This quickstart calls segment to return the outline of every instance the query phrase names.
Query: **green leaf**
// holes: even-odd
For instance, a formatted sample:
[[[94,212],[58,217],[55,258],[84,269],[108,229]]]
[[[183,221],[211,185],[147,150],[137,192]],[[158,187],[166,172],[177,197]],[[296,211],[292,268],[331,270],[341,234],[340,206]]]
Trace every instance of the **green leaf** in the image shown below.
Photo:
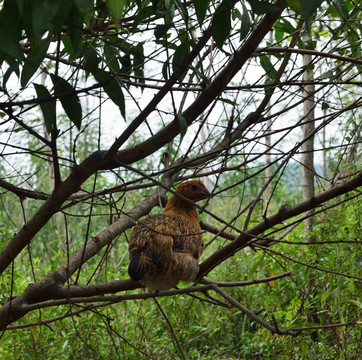
[[[145,82],[144,77],[144,52],[143,45],[140,41],[134,49],[135,51],[133,59],[133,67],[134,75],[141,78],[137,80],[140,84]]]
[[[119,108],[122,115],[124,119],[126,119],[125,108],[125,102],[123,93],[121,88],[118,82],[110,73],[103,70],[99,69],[93,75],[98,82],[103,84],[103,88],[109,97]]]
[[[281,42],[283,40],[284,36],[284,32],[279,29],[281,28],[274,28],[274,38],[277,43]]]
[[[63,0],[32,0],[32,15],[31,13],[32,18],[33,30],[34,34],[37,38],[41,37],[43,31],[48,28],[48,27],[52,22],[53,18],[57,15],[58,10]]]
[[[167,31],[174,25],[172,24],[160,24],[162,25],[158,25],[155,27],[154,34],[157,40],[158,39],[159,39],[167,34]]]
[[[219,100],[224,103],[229,104],[233,106],[238,106],[238,103],[234,101],[224,98],[220,98],[217,100]]]
[[[286,33],[293,34],[295,32],[295,28],[287,19],[283,18],[280,20],[279,26],[280,25],[282,30]]]
[[[71,27],[70,22],[67,21],[73,5],[73,0],[60,0],[61,3],[56,14],[51,21],[47,26],[48,29],[50,33],[54,35],[58,35],[61,31],[66,21],[69,29],[70,25]],[[80,18],[80,24],[81,22],[82,18],[81,20]],[[73,25],[74,21],[72,21]]]
[[[73,46],[73,45],[69,36],[64,34],[62,36],[61,34],[61,39],[64,46],[65,51],[69,54],[70,59],[73,60],[77,57],[76,56]]]
[[[113,73],[120,73],[120,68],[117,56],[119,54],[119,50],[116,48],[110,45],[105,45],[104,48],[104,56],[106,60],[106,62],[108,66]]]
[[[224,42],[230,34],[231,28],[231,12],[232,8],[231,4],[231,0],[223,0],[223,1],[216,10],[211,22],[212,26],[212,36],[216,43],[219,48],[222,48]]]
[[[3,76],[3,87],[5,88],[7,82],[12,73],[13,73],[14,71],[19,78],[19,62],[16,60],[13,61],[13,62],[9,64],[9,67]]]
[[[75,3],[79,11],[83,16],[83,19],[87,19],[91,17],[90,16],[93,10],[94,6],[94,1],[92,0],[74,0]]]
[[[237,19],[241,20],[242,16],[240,12],[237,8],[233,8],[231,13],[232,17],[232,20],[236,20]]]
[[[186,23],[189,19],[188,12],[184,3],[179,0],[173,0],[177,8],[180,12],[182,16]]]
[[[107,6],[112,17],[115,22],[119,22],[118,21],[123,14],[125,6],[126,6],[126,0],[107,0]]]
[[[69,17],[69,23],[68,27],[69,35],[75,55],[77,57],[79,53],[80,55],[80,50],[82,46],[80,44],[82,37],[82,33],[83,23],[81,14],[76,6],[73,6],[70,12]]]
[[[59,97],[60,101],[65,112],[69,118],[72,123],[80,130],[82,118],[82,110],[79,98],[76,92],[72,85],[62,78],[54,74],[50,74],[50,76],[54,86],[54,92],[55,96]]]
[[[206,86],[210,84],[210,79],[202,73],[197,69],[192,67],[191,69],[200,77]]]
[[[362,311],[362,302],[357,300],[349,300],[349,302],[355,305],[361,309]]]
[[[317,46],[317,42],[315,40],[311,40],[306,43],[305,44],[305,49],[314,50],[315,50]]]
[[[308,72],[311,71],[313,71],[315,67],[314,64],[306,64],[308,65],[303,65],[302,68],[303,69]]]
[[[338,8],[342,14],[347,15],[345,6],[344,1],[345,0],[336,0],[336,3]]]
[[[266,55],[261,55],[260,58],[261,65],[265,71],[269,79],[274,79],[276,74],[276,71],[274,67],[269,59]]]
[[[21,61],[25,58],[21,47],[20,42],[22,34],[22,30],[20,24],[18,9],[17,5],[15,1],[6,1],[3,5],[3,7],[0,12],[0,50],[14,58],[15,58]]]
[[[163,76],[166,81],[169,79],[169,64],[170,66],[169,60],[166,60],[163,65],[162,68],[162,72]]]
[[[41,63],[45,56],[49,46],[50,42],[47,38],[37,43],[33,44],[29,53],[25,61],[21,76],[21,87],[25,87],[30,79],[39,68]]]
[[[335,80],[335,76],[333,71],[331,70],[327,70],[327,71],[323,73],[317,77],[317,80],[330,79],[328,80],[333,81]],[[311,70],[312,70],[315,68],[313,67]]]
[[[304,20],[308,23],[311,18],[324,1],[325,0],[300,0],[301,6],[301,10]]]
[[[322,102],[322,108],[321,106],[322,110],[328,110],[330,107],[329,103],[325,102]]]
[[[209,6],[209,0],[194,0],[193,3],[194,5],[197,18],[198,21],[200,25],[202,25],[204,21],[206,14],[206,12]]]
[[[177,121],[178,119],[180,129],[180,133],[181,139],[184,137],[187,131],[188,126],[186,118],[181,114],[180,113],[176,115]]]
[[[93,48],[89,48],[89,47],[85,49],[84,53],[85,61],[85,65],[86,71],[88,71],[92,73],[95,73],[98,69],[99,60],[97,54],[97,53]]]
[[[300,14],[302,13],[301,6],[301,1],[299,0],[286,0],[287,4],[292,10],[298,14]]]
[[[125,73],[129,73],[131,71],[132,67],[131,57],[130,54],[126,53],[126,54],[119,59],[119,60],[122,65],[122,67],[121,72]]]
[[[138,13],[136,15],[133,22],[133,28],[137,28],[141,21],[150,17],[155,14],[152,6],[147,6],[145,7],[140,9]]]
[[[273,27],[273,28],[275,32],[275,40],[278,42],[280,42],[284,37],[286,33],[289,34],[293,34],[295,30],[294,26],[287,20],[284,18],[279,18],[275,23]]]
[[[255,14],[259,15],[263,15],[273,10],[280,10],[280,7],[268,1],[253,1],[252,4],[252,8]]]
[[[24,60],[24,55],[21,48],[19,44],[20,40],[20,37],[15,39],[12,35],[14,35],[15,34],[11,34],[12,30],[13,29],[5,28],[4,23],[0,17],[0,24],[1,22],[0,31],[0,50],[14,58],[15,58],[21,61]]]
[[[172,65],[174,73],[175,72],[177,71],[179,67],[183,62],[189,53],[189,47],[187,43],[181,43],[176,49],[174,53]],[[180,77],[179,80],[181,82],[186,74],[186,70]]]
[[[53,101],[44,102],[40,102],[40,107],[42,111],[47,131],[50,133],[54,124],[56,123],[56,105],[55,100],[51,100]],[[51,94],[50,93],[44,85],[34,83],[34,85],[37,95],[38,98],[41,99],[51,98]]]
[[[285,313],[285,318],[290,321],[293,319],[293,315],[292,311],[289,311]]]
[[[175,0],[164,0],[164,6],[166,11],[165,12],[164,16],[165,24],[171,24],[175,14],[175,3],[174,5]]]
[[[156,11],[159,6],[160,0],[151,0],[152,4],[154,10]]]
[[[242,40],[246,37],[250,30],[251,26],[251,22],[249,16],[248,10],[245,5],[243,1],[241,4],[242,4],[243,11],[241,19],[240,36],[240,40]]]

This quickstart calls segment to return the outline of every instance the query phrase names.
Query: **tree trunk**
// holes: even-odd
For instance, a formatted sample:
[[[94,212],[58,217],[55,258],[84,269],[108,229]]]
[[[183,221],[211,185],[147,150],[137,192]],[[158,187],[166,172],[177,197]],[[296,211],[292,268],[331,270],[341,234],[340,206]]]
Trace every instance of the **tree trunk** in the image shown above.
[[[265,184],[268,184],[272,177],[271,156],[270,152],[271,146],[271,139],[272,123],[271,118],[268,118],[266,125],[265,138],[266,153],[265,156],[266,167],[265,170]],[[266,210],[265,216],[267,216],[267,208],[271,198],[273,192],[272,185],[271,183],[266,187],[265,192],[265,212]],[[272,43],[273,41],[273,33],[271,30],[269,33],[269,42]],[[269,117],[271,114],[271,112],[269,108],[267,115]],[[271,59],[271,55],[268,55],[269,59]],[[268,79],[269,81],[269,76]]]
[[[315,104],[314,101],[314,86],[312,83],[314,79],[313,70],[308,67],[312,64],[312,56],[308,54],[303,54],[303,67],[304,65],[303,81],[311,83],[304,86],[303,90],[304,106],[304,115],[303,136],[304,142],[302,146],[302,174],[303,200],[305,201],[315,197],[314,184],[314,135],[312,135],[315,127],[314,120],[315,120],[314,113]],[[311,303],[307,316],[310,322],[319,323],[319,319],[314,300],[318,293],[315,278],[313,274],[311,274],[308,279],[305,291],[305,296]],[[314,209],[308,214],[311,216],[304,221],[306,239],[310,242],[315,242],[315,238],[312,233],[314,222]],[[318,331],[314,331],[310,334],[312,341],[317,342],[318,340]],[[308,34],[304,39],[306,43],[311,40]]]
[[[314,197],[315,193],[314,188],[314,136],[312,134],[315,128],[314,119],[314,93],[315,89],[313,84],[306,84],[303,89],[304,107],[304,113],[303,138],[304,142],[302,146],[302,177],[303,199],[304,201]],[[303,65],[308,68],[304,71],[303,80],[306,82],[313,82],[313,71],[307,67],[312,63],[312,56],[306,53],[303,57]],[[310,241],[314,241],[314,237],[312,235],[314,221],[313,217],[310,217],[305,220],[305,235]],[[310,39],[309,35],[304,38],[307,43]]]

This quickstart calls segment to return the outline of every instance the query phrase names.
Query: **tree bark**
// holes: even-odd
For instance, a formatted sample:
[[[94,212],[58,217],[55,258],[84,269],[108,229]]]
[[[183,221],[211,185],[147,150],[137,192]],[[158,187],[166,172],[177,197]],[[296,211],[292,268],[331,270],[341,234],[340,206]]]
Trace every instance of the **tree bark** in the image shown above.
[[[315,193],[314,186],[314,137],[313,133],[315,128],[315,119],[314,110],[315,106],[314,99],[314,93],[315,89],[312,83],[314,78],[313,70],[306,68],[312,64],[312,56],[309,54],[303,54],[303,65],[305,68],[303,76],[303,80],[310,83],[304,86],[303,91],[304,105],[304,115],[303,136],[304,142],[302,146],[302,188],[303,200],[305,201],[314,197]],[[313,214],[305,220],[305,236],[311,241],[315,240],[311,234],[313,230],[314,221]],[[310,39],[309,35],[304,37],[306,44]]]

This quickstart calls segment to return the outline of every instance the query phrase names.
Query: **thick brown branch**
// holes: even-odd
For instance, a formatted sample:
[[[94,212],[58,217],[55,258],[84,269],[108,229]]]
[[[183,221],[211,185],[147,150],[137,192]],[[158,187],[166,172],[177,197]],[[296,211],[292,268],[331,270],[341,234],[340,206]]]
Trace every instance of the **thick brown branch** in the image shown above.
[[[198,43],[170,78],[154,97],[148,104],[142,112],[136,117],[119,138],[118,137],[105,155],[106,158],[112,158],[124,143],[145,120],[151,113],[165,96],[169,92],[180,77],[187,69],[192,63],[199,53],[207,43],[211,36],[211,28],[207,29],[203,36]],[[165,144],[171,140],[171,139],[164,143]]]
[[[54,298],[60,285],[65,283],[70,277],[80,266],[91,258],[101,249],[108,244],[117,236],[122,232],[135,224],[135,220],[144,215],[148,214],[152,208],[159,203],[159,196],[167,191],[161,188],[159,191],[157,190],[137,205],[125,216],[117,220],[107,228],[89,241],[85,247],[79,249],[65,262],[56,270],[48,275],[38,283],[30,285],[23,293],[12,300],[0,309],[0,329],[17,319],[25,315],[27,311],[24,305],[31,304]],[[131,288],[139,287],[139,284],[128,280],[121,285],[125,286],[124,290]],[[173,178],[169,177],[165,177],[164,184],[166,187],[172,184]]]
[[[70,175],[58,188],[54,190],[52,194],[42,205],[38,210],[20,230],[7,244],[0,254],[0,275],[9,265],[38,232],[59,209],[62,204],[67,200],[69,196],[79,188],[84,181],[96,171],[96,165],[99,160],[99,153],[94,153],[81,164],[73,169],[72,173]]]
[[[291,271],[285,273],[265,278],[239,282],[216,282],[205,280],[201,280],[202,286],[190,286],[186,288],[173,290],[161,291],[156,294],[154,292],[118,295],[114,295],[104,296],[104,294],[115,293],[127,290],[131,290],[142,287],[139,282],[128,280],[122,280],[99,284],[84,286],[80,286],[72,285],[68,287],[60,284],[53,284],[48,294],[48,299],[44,299],[33,303],[13,304],[13,310],[19,310],[28,312],[39,309],[67,304],[88,303],[98,303],[105,302],[109,303],[129,300],[144,299],[151,298],[155,296],[159,297],[179,295],[180,294],[190,294],[196,292],[203,292],[213,289],[214,286],[223,287],[235,287],[248,286],[267,282],[283,278],[291,275]],[[41,283],[31,285],[34,291]],[[51,299],[53,301],[47,301]]]
[[[22,199],[29,198],[41,200],[46,200],[49,196],[50,195],[44,193],[25,189],[19,187],[10,183],[9,183],[2,179],[0,179],[0,187],[1,187],[15,194],[21,198]]]
[[[123,142],[123,137],[117,140],[107,152],[96,152],[88,158],[72,171],[71,175],[61,184],[45,202],[28,222],[14,237],[7,245],[4,250],[0,255],[0,274],[8,267],[11,262],[31,240],[35,235],[69,197],[73,193],[78,190],[82,183],[98,169],[109,169],[119,167],[120,163],[129,164],[140,160],[153,153],[170,141],[180,133],[180,122],[176,119],[155,135],[136,146],[131,147],[118,152],[116,158],[110,158]],[[203,91],[199,97],[183,114],[189,125],[197,118],[222,91],[228,83],[240,69],[262,40],[273,24],[278,18],[282,10],[280,11],[273,11],[265,15],[259,24],[253,31],[248,39],[240,49],[235,54],[213,82]],[[244,127],[257,120],[251,117],[236,133],[239,137]],[[134,126],[138,127],[138,120]]]
[[[253,228],[240,234],[236,239],[218,250],[202,263],[200,265],[200,271],[198,277],[202,278],[219,264],[247,245],[250,240],[276,225],[281,223],[286,220],[306,212],[321,205],[327,201],[356,189],[360,186],[362,186],[362,171],[359,174],[350,180],[332,188],[318,195],[291,208],[287,207],[284,208],[274,215],[266,219]]]
[[[79,189],[83,182],[100,169],[109,169],[119,167],[121,163],[129,164],[144,158],[160,148],[180,133],[180,122],[176,119],[154,136],[138,145],[118,152],[116,158],[110,158],[123,142],[120,138],[108,152],[97,152],[89,157],[73,170],[68,178],[56,188],[52,194],[32,217],[8,243],[0,255],[0,274],[4,271],[20,252],[33,238],[37,233],[60,208],[63,203],[75,192]],[[24,315],[22,311],[13,311],[21,308],[21,304],[35,302],[42,298],[47,298],[54,284],[65,282],[68,277],[86,261],[96,253],[115,236],[121,227],[115,226],[115,229],[109,228],[91,240],[85,249],[81,249],[72,256],[69,262],[69,268],[66,263],[55,272],[50,274],[39,283],[28,288],[23,294],[12,301],[2,309],[0,316],[0,328]],[[183,114],[189,125],[200,115],[223,90],[251,55],[267,33],[273,24],[278,18],[282,10],[269,12],[255,28],[246,42],[235,54],[213,82],[203,91],[199,97]],[[244,120],[242,127],[236,132],[235,136],[240,136],[244,128],[257,120],[251,117]],[[124,228],[133,225],[132,217],[122,220]],[[148,207],[141,207],[143,211]],[[134,218],[141,214],[136,214]]]
[[[155,135],[138,145],[123,150],[118,152],[116,158],[109,158],[119,147],[123,142],[123,138],[116,141],[109,151],[105,152],[97,152],[92,155],[72,171],[71,175],[61,184],[45,202],[28,222],[14,237],[7,245],[0,255],[0,274],[8,267],[11,262],[31,240],[35,235],[69,197],[73,193],[80,187],[82,183],[98,169],[109,169],[119,167],[121,163],[129,164],[144,158],[153,153],[170,141],[180,133],[180,123],[176,118],[175,120]],[[240,69],[262,40],[273,24],[278,18],[282,10],[280,11],[273,11],[265,15],[261,21],[244,44],[235,54],[213,82],[203,91],[199,97],[183,114],[189,126],[210,104],[222,91],[229,82]],[[237,137],[249,123],[258,120],[251,117],[244,120],[241,127],[235,134]]]
[[[220,229],[210,224],[200,221],[200,225],[202,230],[205,230],[211,233],[226,239],[229,240],[236,240],[234,239],[238,236],[237,235],[224,230],[220,230]]]
[[[182,114],[186,121],[189,127],[221,93],[236,74],[246,62],[269,31],[282,12],[283,6],[280,11],[272,11],[266,14],[257,26],[253,30],[249,37],[236,53],[232,57],[215,79],[209,84],[199,96]],[[111,158],[108,164],[105,162],[107,168],[117,166],[119,162],[127,163],[129,164],[147,156],[168,143],[180,133],[180,123],[177,117],[173,121],[156,134],[143,142],[130,148],[125,149],[118,152],[116,159]],[[109,152],[104,156],[108,158],[113,155],[115,150],[119,148],[130,135],[127,130],[122,137],[116,140]],[[248,116],[247,125],[251,122],[255,122],[258,120]],[[131,129],[132,131],[140,125],[140,121],[137,121]]]
[[[56,299],[63,300],[65,304],[70,299],[74,300],[82,298],[83,299],[88,298],[89,302],[106,301],[111,301],[112,297],[105,296],[102,298],[98,297],[105,294],[117,293],[128,290],[133,290],[142,287],[140,283],[128,279],[126,280],[121,280],[98,284],[83,286],[71,285],[69,286],[58,284],[52,286],[51,295],[49,299],[58,300]],[[200,281],[201,284],[206,285],[216,285],[220,287],[237,287],[248,286],[272,281],[286,277],[291,275],[291,271],[288,272],[265,278],[246,281],[234,282],[217,282],[204,279]],[[39,302],[29,305],[24,305],[24,308],[31,309],[35,309],[39,307]],[[201,292],[208,290],[210,288],[206,286],[207,287],[200,287],[197,289]],[[187,293],[189,289],[195,289],[192,285],[191,287],[185,288],[182,293]],[[179,292],[170,294],[180,294]],[[35,286],[38,284],[34,284],[31,286]],[[125,297],[124,300],[129,299]],[[142,296],[144,294],[138,294]],[[46,306],[52,306],[51,304]]]

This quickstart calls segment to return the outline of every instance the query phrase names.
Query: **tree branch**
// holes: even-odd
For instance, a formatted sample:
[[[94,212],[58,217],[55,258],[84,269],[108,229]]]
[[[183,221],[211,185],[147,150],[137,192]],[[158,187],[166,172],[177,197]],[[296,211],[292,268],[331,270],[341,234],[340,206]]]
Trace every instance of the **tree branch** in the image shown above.
[[[296,336],[299,334],[293,329],[285,329],[285,330],[274,327],[269,324],[257,316],[251,311],[242,305],[238,302],[232,297],[215,284],[213,287],[213,289],[228,301],[235,307],[242,311],[242,312],[248,316],[253,320],[272,332],[281,335],[289,335]]]
[[[293,53],[302,54],[315,55],[313,56],[332,58],[341,61],[357,64],[362,65],[362,61],[358,58],[354,58],[340,55],[336,53],[330,53],[309,49],[305,49],[286,47],[266,47],[264,48],[260,48],[256,49],[257,54],[258,53],[266,53],[264,52],[271,53],[279,52],[286,53]]]
[[[30,190],[24,189],[5,181],[6,180],[0,179],[0,187],[1,187],[13,193],[22,199],[29,198],[40,200],[44,200],[48,199],[49,195],[45,193]]]
[[[169,142],[180,133],[180,122],[176,119],[155,135],[139,144],[117,152],[116,156],[111,156],[123,142],[123,137],[117,140],[108,151],[99,151],[94,153],[73,169],[69,177],[55,189],[53,193],[32,217],[9,242],[0,255],[0,275],[37,233],[58,210],[71,194],[78,190],[82,183],[92,175],[96,170],[118,168],[120,163],[130,164],[144,158],[153,153]],[[245,42],[215,79],[183,114],[189,126],[197,118],[222,91],[247,60],[281,14],[283,8],[279,11],[272,11],[266,14]],[[245,119],[242,126],[235,134],[240,134],[245,126],[249,126],[250,121],[255,122],[252,116]],[[138,127],[138,121],[134,126]]]
[[[321,205],[327,201],[356,189],[360,186],[362,186],[362,171],[352,179],[339,185],[329,189],[310,199],[290,208],[286,206],[277,213],[266,219],[253,228],[240,234],[237,238],[222,248],[219,249],[207,259],[200,264],[200,270],[198,276],[199,279],[206,275],[219,264],[236,253],[238,251],[246,246],[250,240],[276,225],[281,223],[286,220],[306,212]]]
[[[266,14],[237,52],[231,58],[218,75],[202,92],[198,98],[182,113],[187,122],[187,126],[191,125],[196,118],[202,114],[205,110],[221,93],[236,74],[243,66],[266,35],[270,30],[274,23],[279,17],[284,8],[278,0],[277,5],[282,9],[272,11]],[[180,132],[180,122],[176,116],[175,119],[156,134],[143,142],[130,148],[125,149],[118,152],[115,159],[111,157],[116,149],[118,149],[129,136],[128,132],[116,141],[112,146],[110,152],[105,154],[105,158],[109,158],[109,162],[105,162],[106,168],[115,168],[119,162],[127,163],[129,164],[151,154],[175,138]],[[140,124],[138,120],[132,128],[140,126]],[[247,118],[255,123],[258,119]]]
[[[39,282],[31,285],[20,295],[13,299],[0,309],[0,328],[4,327],[8,323],[13,321],[25,315],[24,305],[46,300],[54,297],[58,286],[65,283],[76,270],[84,263],[96,254],[101,249],[112,241],[118,235],[135,224],[136,219],[149,213],[151,209],[159,203],[159,196],[167,191],[162,188],[156,190],[154,193],[146,198],[132,209],[128,214],[117,220],[104,230],[89,241],[84,248],[80,248],[74,253],[56,270],[50,273]],[[173,181],[173,176],[165,176],[163,181],[165,187],[170,187]],[[139,287],[138,283],[129,280],[122,284],[132,288]]]

